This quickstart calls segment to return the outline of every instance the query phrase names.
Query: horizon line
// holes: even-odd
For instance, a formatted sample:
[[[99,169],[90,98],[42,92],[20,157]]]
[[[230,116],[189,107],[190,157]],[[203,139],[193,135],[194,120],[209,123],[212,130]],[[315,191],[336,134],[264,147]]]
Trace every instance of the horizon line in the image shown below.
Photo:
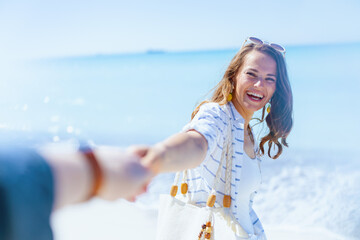
[[[235,51],[240,49],[242,47],[227,47],[225,48],[198,49],[188,49],[176,50],[156,48],[150,48],[145,50],[139,51],[120,52],[106,53],[107,52],[101,53],[77,54],[71,55],[58,56],[38,57],[30,58],[27,60],[33,61],[54,60],[73,59],[97,57],[107,57],[124,56],[147,55],[160,55],[164,54],[195,53],[218,52],[225,51]],[[360,44],[360,41],[351,41],[347,42],[340,42],[318,43],[291,44],[283,45],[288,49],[302,47],[323,47],[334,46],[353,45]]]

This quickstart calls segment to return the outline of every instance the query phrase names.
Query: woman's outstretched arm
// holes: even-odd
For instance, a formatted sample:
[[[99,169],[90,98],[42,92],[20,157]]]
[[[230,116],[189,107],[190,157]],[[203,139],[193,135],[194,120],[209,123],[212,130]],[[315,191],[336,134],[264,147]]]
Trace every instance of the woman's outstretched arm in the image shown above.
[[[203,105],[202,105],[197,113],[189,123],[183,128],[183,132],[174,135],[164,141],[157,144],[152,147],[141,149],[139,146],[135,152],[139,155],[146,155],[142,160],[143,164],[152,170],[155,174],[165,172],[174,172],[197,167],[203,162],[207,154],[214,151],[219,142],[223,140],[223,133],[227,125],[226,123],[227,115],[219,104],[215,103],[208,103]]]
[[[147,149],[139,147],[134,149],[134,151],[141,154],[141,152],[147,151],[146,156],[142,159],[142,163],[156,174],[166,172],[171,172],[180,171],[186,169],[193,168],[201,164],[204,159],[206,155],[207,149],[207,141],[202,134],[194,130],[189,130],[191,131],[176,134],[165,140]]]

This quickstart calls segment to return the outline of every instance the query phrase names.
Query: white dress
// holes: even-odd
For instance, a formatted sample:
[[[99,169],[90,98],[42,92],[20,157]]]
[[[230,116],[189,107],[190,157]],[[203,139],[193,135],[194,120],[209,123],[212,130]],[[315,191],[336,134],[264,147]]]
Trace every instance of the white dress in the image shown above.
[[[239,195],[238,200],[236,203],[237,208],[238,216],[237,218],[240,224],[248,234],[254,234],[254,230],[253,223],[251,220],[249,212],[250,212],[250,197],[253,192],[257,191],[260,185],[261,181],[261,176],[259,166],[256,158],[252,159],[246,154],[244,154],[241,180],[239,183],[239,188],[238,193]]]
[[[183,131],[195,130],[201,134],[206,138],[208,145],[207,154],[200,166],[189,171],[188,180],[192,182],[189,186],[190,199],[197,204],[204,205],[213,185],[215,174],[219,166],[227,127],[231,121],[232,134],[233,154],[231,184],[231,202],[230,211],[240,224],[248,233],[251,239],[267,240],[261,223],[252,207],[253,198],[256,194],[261,180],[260,164],[261,160],[257,157],[256,159],[252,159],[247,156],[243,149],[244,141],[244,119],[237,111],[231,102],[225,105],[220,105],[216,103],[207,103],[202,105],[199,111],[190,123],[183,128]],[[224,163],[219,184],[218,183],[216,198],[216,206],[222,206],[225,186],[225,163]]]

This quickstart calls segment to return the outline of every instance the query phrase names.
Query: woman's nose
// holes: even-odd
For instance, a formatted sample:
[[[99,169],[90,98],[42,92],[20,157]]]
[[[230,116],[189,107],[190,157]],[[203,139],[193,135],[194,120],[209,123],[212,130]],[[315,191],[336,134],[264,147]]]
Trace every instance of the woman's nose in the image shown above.
[[[258,77],[254,85],[258,87],[262,86],[264,83],[264,81],[262,77]]]

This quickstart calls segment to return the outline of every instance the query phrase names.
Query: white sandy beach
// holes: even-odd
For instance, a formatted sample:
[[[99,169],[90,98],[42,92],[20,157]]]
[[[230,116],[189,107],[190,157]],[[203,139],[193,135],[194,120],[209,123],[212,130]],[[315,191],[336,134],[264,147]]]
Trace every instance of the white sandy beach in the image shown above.
[[[96,199],[88,203],[76,205],[64,208],[55,212],[52,219],[52,223],[55,237],[55,240],[71,240],[78,239],[95,240],[104,239],[108,240],[131,239],[155,239],[157,218],[157,211],[141,207],[136,204],[131,203],[121,200],[114,202],[106,202]],[[325,230],[314,228],[301,228],[293,226],[270,226],[264,225],[268,240],[341,240],[345,238],[331,234]]]

